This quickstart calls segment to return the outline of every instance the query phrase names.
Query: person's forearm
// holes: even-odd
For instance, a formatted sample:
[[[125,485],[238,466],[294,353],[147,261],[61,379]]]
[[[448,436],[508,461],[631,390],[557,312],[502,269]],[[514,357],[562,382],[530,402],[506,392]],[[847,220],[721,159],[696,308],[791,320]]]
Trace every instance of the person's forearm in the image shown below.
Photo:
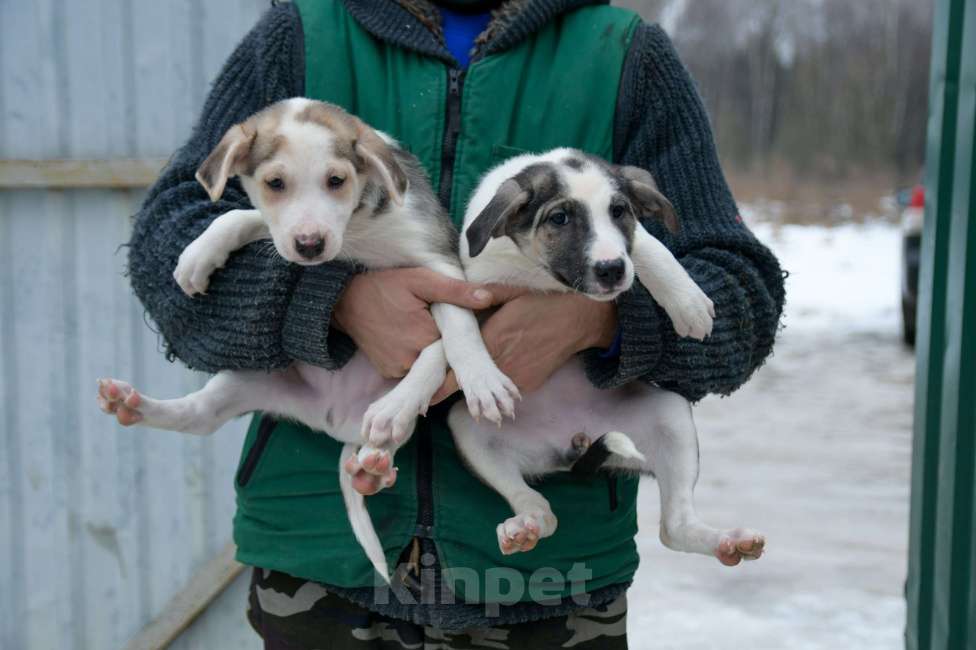
[[[580,347],[580,351],[593,348],[606,351],[610,349],[620,334],[618,319],[618,309],[615,302],[602,302],[592,301],[591,308],[587,312],[583,326],[583,339]]]

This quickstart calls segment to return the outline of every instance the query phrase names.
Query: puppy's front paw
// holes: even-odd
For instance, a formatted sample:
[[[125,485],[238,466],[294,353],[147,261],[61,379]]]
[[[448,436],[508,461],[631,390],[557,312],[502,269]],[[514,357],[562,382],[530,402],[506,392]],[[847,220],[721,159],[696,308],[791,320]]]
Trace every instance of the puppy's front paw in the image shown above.
[[[463,391],[470,414],[477,421],[483,416],[490,421],[500,425],[504,416],[515,418],[515,401],[521,398],[518,388],[489,358],[486,362],[468,364],[463,368],[454,368],[459,387]]]
[[[399,444],[406,440],[413,431],[417,416],[427,411],[429,397],[409,388],[402,383],[369,406],[364,416],[361,431],[363,438],[370,446],[378,448],[394,443]]]
[[[698,340],[704,340],[712,331],[715,314],[714,304],[697,285],[691,284],[686,289],[675,296],[673,300],[663,305],[673,323],[676,332],[679,336],[692,338]]]
[[[500,549],[503,555],[508,555],[518,552],[525,552],[534,549],[540,539],[550,536],[555,532],[557,521],[555,516],[550,510],[538,510],[518,514],[497,525],[496,532]]]
[[[223,267],[227,260],[227,255],[218,247],[211,246],[201,237],[191,243],[180,255],[177,266],[173,274],[174,279],[187,296],[206,293],[209,286],[209,279],[215,270]]]

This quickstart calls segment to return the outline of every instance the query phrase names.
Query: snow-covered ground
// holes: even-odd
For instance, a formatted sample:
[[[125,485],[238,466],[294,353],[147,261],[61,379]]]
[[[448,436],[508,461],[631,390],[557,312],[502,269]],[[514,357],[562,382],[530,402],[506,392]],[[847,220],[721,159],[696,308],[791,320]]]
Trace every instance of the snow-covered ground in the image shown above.
[[[701,442],[702,470],[696,497],[701,515],[718,526],[750,526],[767,533],[768,552],[760,561],[728,569],[712,559],[669,552],[657,540],[658,492],[652,480],[642,485],[639,541],[642,563],[630,595],[630,645],[637,650],[735,648],[783,650],[830,649],[876,650],[902,647],[905,606],[902,594],[906,564],[914,357],[900,343],[898,292],[900,238],[896,226],[881,223],[829,227],[754,225],[756,235],[776,252],[788,272],[786,317],[773,356],[749,383],[728,399],[706,398],[696,410]]]

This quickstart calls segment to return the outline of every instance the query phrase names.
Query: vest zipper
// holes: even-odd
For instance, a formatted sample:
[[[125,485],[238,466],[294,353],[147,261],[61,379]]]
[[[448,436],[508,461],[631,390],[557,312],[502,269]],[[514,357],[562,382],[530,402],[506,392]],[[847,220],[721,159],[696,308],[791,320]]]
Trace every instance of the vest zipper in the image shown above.
[[[430,538],[434,521],[432,486],[433,458],[433,448],[430,430],[425,427],[417,438],[417,498],[418,504],[417,523],[415,531],[415,538]]]
[[[439,193],[439,197],[443,205],[449,209],[452,196],[452,189],[457,145],[460,133],[461,109],[461,101],[464,79],[464,72],[458,68],[453,68],[448,71],[448,90],[446,106],[446,116],[442,147],[441,173]]]
[[[445,125],[443,137],[439,197],[442,204],[449,209],[450,205],[457,145],[460,132],[461,104],[461,96],[463,84],[463,70],[453,68],[448,71],[448,88]],[[433,449],[430,431],[425,429],[417,437],[417,486],[418,512],[415,536],[419,538],[430,538],[434,520],[433,497],[432,493]]]

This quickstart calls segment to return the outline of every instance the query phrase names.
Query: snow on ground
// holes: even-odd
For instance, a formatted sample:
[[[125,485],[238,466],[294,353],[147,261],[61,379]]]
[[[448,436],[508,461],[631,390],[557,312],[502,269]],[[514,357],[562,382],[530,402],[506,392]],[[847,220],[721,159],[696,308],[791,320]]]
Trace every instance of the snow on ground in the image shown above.
[[[877,221],[869,224],[847,224],[830,228],[793,225],[777,226],[767,223],[759,223],[752,226],[757,237],[777,253],[783,266],[790,274],[787,283],[788,303],[786,324],[789,332],[831,329],[852,332],[885,332],[898,331],[900,314],[899,308],[901,235],[898,228],[888,223]]]
[[[914,356],[900,344],[898,297],[900,240],[897,228],[888,224],[848,225],[830,228],[753,223],[757,236],[774,250],[788,271],[786,319],[773,356],[748,384],[727,399],[707,398],[696,409],[703,465],[696,498],[701,516],[717,526],[750,526],[767,534],[768,552],[760,561],[733,568],[722,567],[716,560],[666,551],[657,539],[658,490],[650,479],[641,486],[639,547],[643,561],[630,595],[630,646],[638,650],[734,648],[798,650],[829,648],[867,650],[901,648],[906,606],[902,597],[906,566]]]

